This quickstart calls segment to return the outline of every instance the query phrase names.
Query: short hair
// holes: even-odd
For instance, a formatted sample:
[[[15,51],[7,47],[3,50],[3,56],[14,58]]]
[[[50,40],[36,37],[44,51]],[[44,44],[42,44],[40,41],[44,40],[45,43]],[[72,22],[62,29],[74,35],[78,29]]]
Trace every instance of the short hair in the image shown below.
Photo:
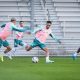
[[[25,22],[23,21],[19,21],[19,23]]]
[[[16,19],[15,18],[11,18],[11,22],[16,21]]]
[[[48,21],[46,22],[52,24],[52,22],[50,21]]]

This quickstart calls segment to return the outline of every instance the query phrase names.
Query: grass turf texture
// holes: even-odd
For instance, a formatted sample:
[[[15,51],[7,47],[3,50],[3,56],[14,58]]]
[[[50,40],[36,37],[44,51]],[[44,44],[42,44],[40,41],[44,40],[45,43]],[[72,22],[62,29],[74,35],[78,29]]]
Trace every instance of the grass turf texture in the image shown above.
[[[80,58],[77,58],[77,60],[72,60],[72,58],[58,58],[54,57],[54,58],[55,63],[48,63],[50,64],[45,63],[45,58],[39,58],[40,62],[39,60],[39,63],[32,63],[31,58],[29,57],[14,57],[13,60],[9,60],[8,58],[4,57],[4,62],[0,62],[0,80],[80,80]],[[53,58],[51,58],[52,59],[53,61]]]

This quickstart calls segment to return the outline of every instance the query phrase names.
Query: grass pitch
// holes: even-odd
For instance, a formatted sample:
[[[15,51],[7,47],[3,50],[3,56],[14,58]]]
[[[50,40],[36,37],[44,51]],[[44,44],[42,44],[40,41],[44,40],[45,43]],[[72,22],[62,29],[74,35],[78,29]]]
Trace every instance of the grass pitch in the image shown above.
[[[40,61],[37,63],[32,63],[31,58],[32,57],[14,57],[13,60],[9,60],[8,58],[4,57],[4,62],[1,62],[0,60],[0,80],[80,80],[80,58],[75,59],[77,60],[72,60],[72,58],[65,58],[61,57],[63,58],[57,57],[52,58],[50,59],[56,61],[53,63],[48,63],[50,64],[45,63],[45,58],[43,57],[44,58],[39,58]]]

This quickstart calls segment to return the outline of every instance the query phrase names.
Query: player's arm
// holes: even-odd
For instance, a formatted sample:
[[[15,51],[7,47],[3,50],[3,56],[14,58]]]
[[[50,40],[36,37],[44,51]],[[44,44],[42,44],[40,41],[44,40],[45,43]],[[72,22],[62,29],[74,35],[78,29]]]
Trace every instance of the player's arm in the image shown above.
[[[2,24],[1,27],[2,28],[4,28],[6,24]]]
[[[12,25],[12,30],[21,32],[25,32],[26,30],[26,28],[21,28],[17,27],[14,25]]]
[[[61,41],[59,39],[58,40],[56,36],[51,33],[50,34],[50,35],[56,42],[61,43]]]

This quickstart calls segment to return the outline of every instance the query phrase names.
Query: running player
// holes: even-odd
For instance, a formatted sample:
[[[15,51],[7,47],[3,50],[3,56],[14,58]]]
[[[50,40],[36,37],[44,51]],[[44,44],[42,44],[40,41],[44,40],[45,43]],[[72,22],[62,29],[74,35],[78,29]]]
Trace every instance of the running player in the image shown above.
[[[78,48],[77,52],[73,53],[72,56],[73,60],[75,60],[77,56],[78,53],[80,53],[80,48]]]
[[[26,43],[25,44],[22,40],[23,36],[24,33],[22,32],[16,32],[16,38],[14,40],[14,45],[15,49],[19,49],[18,45],[19,46],[20,44],[21,47],[19,48],[25,47]],[[26,27],[24,25],[24,21],[20,21],[19,23],[19,27]],[[27,26],[26,25],[27,31],[26,33],[29,34],[30,34],[30,28]]]
[[[22,41],[23,36],[23,32],[16,32],[16,38],[14,40],[14,47],[18,47],[18,45],[23,46],[24,45]],[[19,24],[20,27],[24,27],[24,22],[22,21],[20,21]]]
[[[12,18],[10,22],[6,23],[5,27],[3,29],[0,33],[0,47],[3,46],[7,49],[4,51],[5,54],[9,52],[9,51],[13,51],[14,49],[11,48],[7,40],[6,40],[12,33],[12,31],[17,31],[22,32],[26,31],[26,28],[17,28],[16,25],[16,19],[14,18]]]
[[[44,52],[45,50],[46,56],[46,63],[51,63],[55,61],[51,61],[49,58],[49,51],[45,44],[46,40],[47,39],[49,35],[58,42],[61,43],[59,39],[58,39],[53,35],[50,27],[51,27],[52,22],[51,21],[47,21],[46,26],[42,28],[42,27],[38,29],[35,29],[33,33],[35,33],[35,38],[33,42],[32,44],[31,42],[31,45],[26,46],[26,50],[29,51],[33,48],[37,46],[39,46]]]

